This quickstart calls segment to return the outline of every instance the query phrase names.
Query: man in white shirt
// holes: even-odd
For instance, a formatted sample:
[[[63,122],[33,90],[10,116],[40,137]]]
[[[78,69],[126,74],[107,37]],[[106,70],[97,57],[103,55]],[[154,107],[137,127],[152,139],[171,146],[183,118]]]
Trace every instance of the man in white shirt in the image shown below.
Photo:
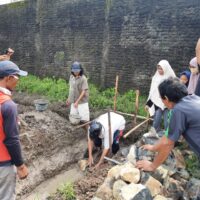
[[[94,164],[93,160],[92,151],[94,146],[99,147],[101,147],[103,142],[103,151],[99,161],[96,165],[95,168],[99,167],[103,161],[105,156],[109,153],[110,148],[109,143],[109,132],[108,117],[108,113],[106,113],[100,116],[90,124],[89,130],[88,141],[88,148],[89,156],[88,163],[90,167]],[[119,149],[119,140],[120,136],[122,136],[124,128],[125,128],[125,120],[123,116],[113,112],[110,112],[111,135],[112,153],[115,154]]]

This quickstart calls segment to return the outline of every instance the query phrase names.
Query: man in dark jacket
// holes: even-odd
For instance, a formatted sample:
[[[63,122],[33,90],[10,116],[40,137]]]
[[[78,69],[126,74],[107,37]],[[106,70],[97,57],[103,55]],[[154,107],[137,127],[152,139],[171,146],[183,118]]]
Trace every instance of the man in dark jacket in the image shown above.
[[[24,163],[22,156],[20,143],[19,138],[18,126],[17,119],[17,108],[16,104],[12,101],[11,97],[11,93],[16,86],[18,82],[19,76],[26,76],[27,72],[20,70],[17,65],[10,61],[0,61],[0,108],[1,106],[0,113],[0,199],[5,200],[14,200],[15,198],[16,172],[19,178],[22,179],[26,178],[28,174],[28,170]]]

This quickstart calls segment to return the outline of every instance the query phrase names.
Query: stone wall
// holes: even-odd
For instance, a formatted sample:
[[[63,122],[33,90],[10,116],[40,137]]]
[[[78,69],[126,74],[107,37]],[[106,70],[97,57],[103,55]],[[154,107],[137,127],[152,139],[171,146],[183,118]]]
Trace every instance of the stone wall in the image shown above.
[[[158,1],[154,0],[149,1],[143,0],[33,0],[29,1],[21,2],[0,6],[0,42],[1,46],[0,51],[11,46],[15,51],[13,60],[31,73],[41,76],[51,76],[60,77],[68,79],[70,72],[70,66],[73,61],[77,60],[82,63],[90,81],[100,86],[105,87],[114,86],[115,78],[116,74],[119,74],[120,80],[119,85],[121,90],[134,89],[138,88],[144,91],[148,91],[151,78],[155,71],[156,64],[162,59],[167,59],[178,74],[182,70],[187,68],[189,60],[194,56],[195,45],[199,37],[200,23],[200,0],[177,0],[172,3],[166,0],[162,0]]]

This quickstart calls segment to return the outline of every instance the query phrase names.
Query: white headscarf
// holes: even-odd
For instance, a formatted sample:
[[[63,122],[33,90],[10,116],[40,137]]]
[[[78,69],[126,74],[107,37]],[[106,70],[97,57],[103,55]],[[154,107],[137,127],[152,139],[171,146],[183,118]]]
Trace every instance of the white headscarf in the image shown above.
[[[193,74],[192,72],[191,74],[188,86],[188,94],[194,94],[195,90],[196,90],[196,86],[199,78],[199,73]],[[195,58],[191,59],[189,64],[191,64],[189,65],[198,69],[197,57],[193,57]]]
[[[152,79],[151,86],[150,88],[148,100],[150,99],[154,104],[163,110],[164,110],[165,106],[162,101],[159,92],[158,87],[160,83],[164,80],[169,78],[170,77],[176,77],[176,76],[168,61],[166,60],[161,60],[158,64],[157,66],[160,66],[163,70],[164,74],[162,75],[159,74],[158,69]],[[155,113],[150,112],[151,116]]]

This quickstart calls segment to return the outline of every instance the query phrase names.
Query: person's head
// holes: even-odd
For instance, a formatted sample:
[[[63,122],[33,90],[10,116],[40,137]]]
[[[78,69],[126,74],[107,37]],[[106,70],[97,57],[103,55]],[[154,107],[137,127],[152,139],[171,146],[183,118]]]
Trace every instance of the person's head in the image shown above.
[[[197,57],[195,57],[191,59],[189,65],[190,70],[193,75],[200,73],[199,72],[199,70],[197,61]]]
[[[10,48],[8,48],[7,50],[6,48],[5,54],[9,55],[10,56],[14,54],[14,50]]]
[[[27,76],[28,73],[26,71],[20,70],[18,66],[14,63],[10,61],[1,61],[0,64],[0,85],[12,91],[16,86],[19,78],[21,76]]]
[[[188,95],[187,89],[185,85],[181,83],[180,82],[178,78],[169,78],[160,83],[159,87],[158,87],[161,98],[166,107],[170,109],[174,107],[175,104],[179,102],[182,98]]]
[[[160,75],[163,75],[167,72],[168,68],[172,68],[171,67],[168,61],[166,60],[161,60],[157,65],[157,70]]]
[[[161,66],[159,65],[157,65],[157,70],[159,74],[160,75],[164,75],[164,72]]]
[[[73,63],[71,67],[71,73],[75,76],[82,76],[83,74],[83,70],[82,65],[78,62],[77,61]]]
[[[188,85],[191,73],[188,71],[182,71],[184,72],[180,73],[180,82],[186,85],[187,87]]]
[[[99,138],[102,128],[102,127],[101,123],[94,121],[93,120],[89,127],[89,135],[90,139],[94,142],[95,146],[101,147],[100,146],[102,145],[102,141],[100,137]]]

